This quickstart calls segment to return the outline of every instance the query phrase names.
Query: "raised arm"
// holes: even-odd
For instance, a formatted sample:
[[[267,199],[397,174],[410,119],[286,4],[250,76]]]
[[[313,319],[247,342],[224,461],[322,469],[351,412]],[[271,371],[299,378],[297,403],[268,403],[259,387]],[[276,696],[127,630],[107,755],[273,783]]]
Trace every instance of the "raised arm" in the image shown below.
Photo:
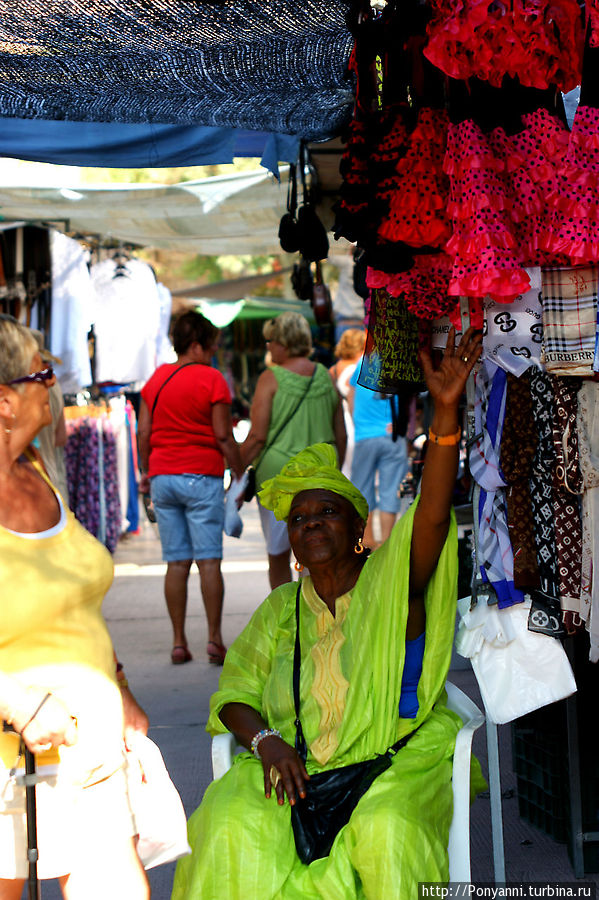
[[[429,351],[420,352],[420,361],[430,395],[434,403],[434,414],[429,431],[440,440],[431,437],[428,442],[422,478],[420,498],[414,517],[410,563],[410,611],[408,623],[408,638],[417,636],[424,628],[423,592],[436,566],[448,533],[451,505],[458,466],[461,425],[458,419],[458,407],[468,376],[482,351],[482,333],[470,327],[455,348],[455,330],[451,328],[446,349],[438,369],[434,369]]]
[[[148,474],[150,451],[151,421],[151,415],[145,400],[141,399],[140,404],[138,420],[138,432],[137,436],[138,444],[139,463],[141,471],[140,490],[143,493],[149,493],[150,489],[150,482]]]
[[[258,379],[250,412],[250,430],[245,440],[240,446],[242,461],[245,467],[256,458],[265,445],[269,429],[274,396],[277,390],[277,381],[271,370],[265,370]]]

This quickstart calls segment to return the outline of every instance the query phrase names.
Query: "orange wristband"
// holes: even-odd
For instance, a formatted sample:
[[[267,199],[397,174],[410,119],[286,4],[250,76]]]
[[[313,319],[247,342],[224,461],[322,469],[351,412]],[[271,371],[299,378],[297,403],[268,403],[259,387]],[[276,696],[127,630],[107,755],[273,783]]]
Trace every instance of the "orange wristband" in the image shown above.
[[[455,434],[443,436],[439,436],[429,429],[429,440],[434,443],[441,446],[454,446],[459,444],[462,436],[462,429],[460,426]]]

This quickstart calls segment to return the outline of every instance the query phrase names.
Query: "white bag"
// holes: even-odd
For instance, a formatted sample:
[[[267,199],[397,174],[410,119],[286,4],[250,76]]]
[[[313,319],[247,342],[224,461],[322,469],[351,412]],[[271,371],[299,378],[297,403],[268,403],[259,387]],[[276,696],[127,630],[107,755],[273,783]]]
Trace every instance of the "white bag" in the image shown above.
[[[247,472],[244,472],[241,478],[233,480],[226,494],[225,499],[224,531],[227,536],[239,538],[243,530],[243,522],[237,504],[238,498],[246,491],[248,477]]]
[[[128,736],[127,777],[130,802],[139,838],[136,850],[145,870],[172,861],[191,852],[187,837],[187,824],[184,809],[178,792],[170,778],[159,749],[150,739],[138,732],[132,737]]]
[[[562,644],[555,638],[528,630],[527,625],[530,608],[530,600],[502,609],[489,605],[482,598],[471,611],[469,596],[458,601],[458,608],[462,618],[456,640],[456,650],[461,656],[470,657],[489,719],[496,724],[504,724],[530,712],[571,695],[577,688],[572,670]]]

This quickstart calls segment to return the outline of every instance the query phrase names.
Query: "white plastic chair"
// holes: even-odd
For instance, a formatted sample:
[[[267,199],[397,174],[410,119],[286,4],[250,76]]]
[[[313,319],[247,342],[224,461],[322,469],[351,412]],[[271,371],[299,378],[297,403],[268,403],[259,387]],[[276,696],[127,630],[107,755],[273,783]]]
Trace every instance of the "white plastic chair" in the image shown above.
[[[452,783],[453,791],[453,814],[450,828],[448,848],[450,882],[471,882],[470,847],[470,766],[472,739],[475,730],[484,723],[484,715],[472,700],[454,684],[448,681],[446,687],[448,698],[447,706],[461,717],[463,724],[456,738],[453,765]],[[236,744],[234,736],[230,733],[214,736],[212,743],[212,763],[214,780],[220,778],[231,766]]]

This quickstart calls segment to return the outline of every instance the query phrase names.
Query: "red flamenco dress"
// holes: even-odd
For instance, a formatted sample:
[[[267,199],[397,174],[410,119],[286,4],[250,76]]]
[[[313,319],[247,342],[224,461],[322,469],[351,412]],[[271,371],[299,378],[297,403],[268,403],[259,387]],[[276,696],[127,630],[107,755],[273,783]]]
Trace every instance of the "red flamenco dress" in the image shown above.
[[[578,0],[565,0],[552,4],[538,0],[430,0],[431,18],[427,26],[427,43],[423,54],[450,78],[450,123],[444,169],[451,183],[448,210],[453,232],[445,248],[454,259],[449,289],[452,295],[481,296],[488,294],[501,303],[511,301],[531,285],[525,267],[561,261],[545,239],[548,196],[555,190],[559,168],[567,149],[568,133],[558,88],[567,92],[579,82],[583,26]]]
[[[567,150],[568,134],[561,96],[555,89],[542,90],[522,87],[518,81],[505,77],[500,89],[473,78],[466,82],[452,81],[450,87],[450,122],[444,167],[450,182],[448,212],[454,229],[445,249],[454,258],[448,292],[454,296],[484,297],[488,295],[499,302],[510,302],[531,287],[526,267],[556,261],[544,251],[542,239],[548,194],[555,188],[558,167]]]
[[[377,305],[384,303],[385,290],[394,298],[401,297],[410,311],[422,318],[432,319],[453,309],[457,300],[447,294],[451,262],[441,250],[452,232],[447,214],[448,182],[443,166],[449,121],[446,109],[445,76],[422,56],[428,11],[418,3],[389,4],[382,15],[364,8],[353,28],[357,44],[351,61],[358,83],[356,106],[341,167],[343,179],[341,198],[336,210],[335,234],[358,242],[365,252],[369,287],[377,289]]]
[[[447,75],[456,79],[477,78],[501,89],[505,77],[517,79],[522,86],[541,89],[557,84],[564,93],[578,86],[580,73],[583,42],[583,23],[578,0],[560,0],[552,3],[544,0],[436,0],[428,0],[432,15],[427,27],[427,45],[424,51],[427,58]]]
[[[545,235],[545,246],[548,252],[565,256],[572,265],[598,264],[599,258],[599,47],[592,46],[593,34],[591,29],[585,49],[580,102],[575,115],[567,153],[563,159],[555,189],[547,199],[550,208],[549,227]]]

